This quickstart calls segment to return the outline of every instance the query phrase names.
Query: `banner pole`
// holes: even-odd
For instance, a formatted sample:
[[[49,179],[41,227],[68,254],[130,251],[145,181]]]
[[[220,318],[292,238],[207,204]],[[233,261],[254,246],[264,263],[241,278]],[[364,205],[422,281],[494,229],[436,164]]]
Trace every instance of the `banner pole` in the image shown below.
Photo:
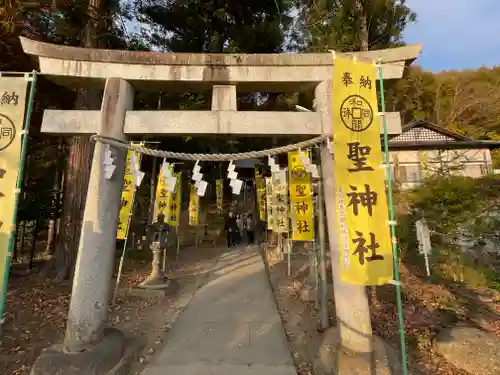
[[[291,275],[291,253],[292,249],[290,243],[290,241],[287,237],[287,274],[289,278]],[[280,235],[281,236],[282,236],[281,232]]]
[[[395,218],[392,193],[392,180],[390,170],[390,154],[389,156],[387,125],[384,87],[383,76],[380,60],[377,63],[379,75],[379,83],[381,107],[384,135],[383,133],[384,145],[384,150],[386,173],[386,178],[387,182],[390,229],[394,268],[394,276],[397,298],[397,306],[400,337],[402,368],[402,375],[408,375],[408,370],[405,337],[405,331],[402,298],[402,294],[400,282],[398,249],[396,237]]]
[[[328,306],[328,286],[327,282],[326,251],[325,215],[324,197],[323,188],[323,173],[321,160],[322,148],[326,147],[322,143],[317,150],[319,175],[320,176],[317,180],[317,198],[316,202],[317,210],[317,220],[318,226],[317,230],[318,234],[319,250],[319,262],[320,284],[320,325],[322,330],[326,330],[330,326]]]
[[[292,236],[294,225],[292,218],[292,201],[291,196],[289,197],[288,206],[289,213],[288,216],[288,223],[287,242],[287,246],[288,252],[287,256],[288,266],[288,277],[292,276],[291,275],[291,265],[292,249],[293,245]],[[292,171],[288,170],[286,176],[287,180],[287,184],[286,195],[290,195],[289,190],[290,188],[290,181],[289,175]]]
[[[167,238],[163,241],[164,245],[162,255],[162,270],[165,274],[166,272],[166,259],[167,253],[168,239],[169,237],[167,232]],[[160,234],[163,235],[163,233]]]
[[[176,226],[176,260],[178,259],[179,255],[180,248],[179,233],[178,226]]]
[[[114,306],[117,295],[119,285],[121,278],[122,270],[126,251],[128,240],[128,236],[130,228],[131,221],[133,214],[135,204],[136,200],[136,195],[137,189],[134,185],[134,190],[132,198],[131,207],[131,208],[128,219],[127,225],[127,229],[125,235],[121,258],[120,260],[119,267],[117,275],[117,279],[114,293],[112,301],[112,306]]]
[[[311,265],[313,273],[313,277],[315,293],[315,305],[319,310],[320,298],[320,288],[319,283],[320,285],[318,270],[318,245],[315,239],[312,243],[313,248],[312,259],[312,265]]]
[[[5,304],[12,256],[15,243],[15,230],[17,222],[17,217],[20,192],[23,184],[25,167],[27,157],[29,133],[34,105],[34,101],[36,89],[37,73],[34,69],[31,73],[24,73],[26,78],[27,75],[31,81],[26,114],[24,120],[21,148],[20,163],[19,169],[17,177],[16,188],[14,196],[14,206],[7,250],[8,250],[5,263],[5,268],[3,276],[2,289],[0,297],[0,328],[4,321]]]
[[[180,171],[179,176],[178,182],[179,184],[179,206],[178,210],[179,214],[176,216],[178,216],[177,220],[178,219],[176,227],[176,260],[178,260],[180,251],[180,241],[179,230],[179,226],[181,222],[182,204],[182,196],[183,198],[182,190],[183,186],[182,181],[182,175],[183,177],[182,171]],[[189,208],[188,210],[188,215],[189,213]]]

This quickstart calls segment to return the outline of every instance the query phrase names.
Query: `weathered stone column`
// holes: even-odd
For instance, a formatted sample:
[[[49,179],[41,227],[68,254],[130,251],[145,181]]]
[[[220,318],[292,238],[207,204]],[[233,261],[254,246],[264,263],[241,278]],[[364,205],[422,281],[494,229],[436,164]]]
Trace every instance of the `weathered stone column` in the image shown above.
[[[369,307],[365,287],[342,283],[340,277],[340,256],[338,240],[338,225],[335,198],[334,156],[330,154],[327,148],[323,146],[321,156],[321,161],[323,177],[323,191],[327,217],[328,235],[331,257],[333,280],[333,285],[336,314],[340,335],[341,345],[350,350],[361,353],[371,352],[371,338],[372,332]],[[321,113],[323,128],[324,133],[331,134],[332,130],[332,119],[331,115],[333,91],[332,81],[322,81],[315,89],[315,110]]]
[[[125,167],[125,150],[111,148],[114,157],[116,168],[111,179],[105,177],[103,161],[105,157],[106,146],[98,142],[95,147],[79,246],[64,344],[66,350],[72,352],[80,352],[99,343],[103,337],[103,329],[107,318],[108,304],[116,245],[116,237]],[[126,141],[123,129],[126,110],[133,109],[134,90],[131,84],[123,79],[115,78],[108,78],[105,87],[101,110],[100,135]]]
[[[228,110],[237,111],[237,91],[235,85],[214,85],[213,88],[212,94],[211,111],[219,111]]]

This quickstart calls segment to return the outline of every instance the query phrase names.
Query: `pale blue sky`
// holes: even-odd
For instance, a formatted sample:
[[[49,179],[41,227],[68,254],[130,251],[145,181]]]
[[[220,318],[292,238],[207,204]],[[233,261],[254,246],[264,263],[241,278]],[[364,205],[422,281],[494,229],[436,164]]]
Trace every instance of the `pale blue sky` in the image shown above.
[[[473,69],[483,66],[491,67],[500,64],[500,0],[407,0],[408,6],[417,13],[418,22],[409,26],[404,35],[406,43],[423,42],[423,51],[416,63],[430,71]]]

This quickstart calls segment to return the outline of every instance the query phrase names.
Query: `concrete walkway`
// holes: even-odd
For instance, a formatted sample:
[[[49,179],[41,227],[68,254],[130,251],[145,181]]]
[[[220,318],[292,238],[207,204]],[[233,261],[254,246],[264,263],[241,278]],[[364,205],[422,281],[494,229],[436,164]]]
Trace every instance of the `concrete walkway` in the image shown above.
[[[223,254],[210,274],[208,283],[197,292],[168,334],[166,344],[145,369],[141,375],[297,375],[289,349],[263,261],[256,248],[237,249]]]

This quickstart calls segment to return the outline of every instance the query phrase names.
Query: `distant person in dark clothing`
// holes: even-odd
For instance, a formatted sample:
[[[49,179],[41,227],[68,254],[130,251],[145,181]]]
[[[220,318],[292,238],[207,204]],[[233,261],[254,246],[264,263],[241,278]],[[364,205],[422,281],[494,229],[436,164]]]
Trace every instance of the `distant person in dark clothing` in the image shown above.
[[[244,219],[242,215],[241,214],[237,214],[236,217],[236,222],[238,230],[236,234],[236,242],[237,244],[241,244],[243,240],[244,228]]]
[[[245,223],[246,231],[248,239],[248,244],[250,245],[254,244],[254,232],[255,228],[254,227],[254,223],[253,219],[252,214],[248,214],[248,215],[245,219],[246,222]]]
[[[229,212],[229,214],[226,220],[224,228],[225,229],[228,248],[235,246],[236,238],[238,230],[236,220],[232,212]]]

